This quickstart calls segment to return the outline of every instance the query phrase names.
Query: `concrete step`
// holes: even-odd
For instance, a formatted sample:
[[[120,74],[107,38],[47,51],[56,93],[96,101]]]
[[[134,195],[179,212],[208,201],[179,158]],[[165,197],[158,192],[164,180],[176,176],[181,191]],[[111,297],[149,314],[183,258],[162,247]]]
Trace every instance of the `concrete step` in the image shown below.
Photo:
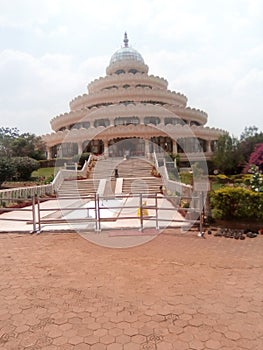
[[[148,178],[125,178],[123,182],[123,193],[159,193],[160,189],[160,187],[162,184],[161,178],[157,178],[151,177],[153,178],[146,177]]]
[[[68,180],[63,182],[58,192],[60,196],[76,195],[78,194],[83,196],[87,196],[87,195],[96,193],[99,185],[99,180]]]
[[[151,176],[153,165],[145,159],[137,158],[132,158],[125,160],[122,158],[110,158],[106,159],[102,159],[97,161],[90,174],[88,179],[84,180],[80,180],[64,181],[58,192],[59,194],[64,196],[77,195],[84,196],[96,193],[101,179],[108,179],[109,181],[106,185],[106,195],[114,195],[116,182],[115,175],[115,169],[118,169],[119,178],[124,178],[122,192],[125,193],[154,193],[159,192],[159,188],[161,184],[161,179]]]

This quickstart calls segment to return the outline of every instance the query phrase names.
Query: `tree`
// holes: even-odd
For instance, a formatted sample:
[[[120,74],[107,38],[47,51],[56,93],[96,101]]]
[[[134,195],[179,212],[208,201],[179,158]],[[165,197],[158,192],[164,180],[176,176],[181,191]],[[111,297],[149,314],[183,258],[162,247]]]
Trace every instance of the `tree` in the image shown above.
[[[19,136],[19,132],[17,128],[8,128],[1,127],[0,130],[0,156],[5,157],[11,157],[12,155],[12,144],[13,140]]]
[[[0,160],[0,188],[2,184],[2,183],[8,180],[12,179],[12,178],[15,174],[15,167],[13,163],[9,161],[11,160],[10,159],[5,157],[1,157]]]
[[[23,133],[14,139],[12,145],[12,151],[14,155],[18,155],[18,154],[23,157],[27,156],[31,158],[39,160],[45,158],[45,145],[41,138],[41,137],[28,133]]]
[[[241,142],[243,140],[249,139],[247,138],[256,137],[254,136],[258,135],[258,127],[254,126],[248,126],[250,127],[245,127],[244,131],[241,133],[240,138]]]
[[[228,135],[230,134],[226,134],[219,137],[214,154],[212,160],[215,168],[220,172],[226,174],[232,174],[239,173],[242,167],[243,161],[243,157],[238,147],[239,142],[235,137]]]
[[[16,180],[29,180],[33,171],[38,169],[40,166],[38,161],[34,159],[27,157],[14,157],[10,160],[13,165],[15,169],[15,176],[14,176]]]
[[[243,133],[241,134],[240,139],[239,145],[238,147],[243,156],[244,160],[244,166],[246,166],[246,171],[249,167],[248,164],[252,164],[249,161],[250,156],[255,149],[255,146],[258,144],[263,143],[263,132],[260,132],[258,128],[254,126],[250,126],[252,127],[246,127]]]
[[[18,129],[14,128],[6,128],[2,127],[0,130],[0,156],[5,156],[9,157],[18,156],[27,156],[39,160],[45,158],[45,145],[41,138],[42,137],[37,136],[34,134],[27,133],[19,134]]]
[[[254,152],[251,153],[249,160],[249,164],[250,166],[255,165],[259,168],[259,171],[263,172],[263,143],[262,143],[255,146]]]

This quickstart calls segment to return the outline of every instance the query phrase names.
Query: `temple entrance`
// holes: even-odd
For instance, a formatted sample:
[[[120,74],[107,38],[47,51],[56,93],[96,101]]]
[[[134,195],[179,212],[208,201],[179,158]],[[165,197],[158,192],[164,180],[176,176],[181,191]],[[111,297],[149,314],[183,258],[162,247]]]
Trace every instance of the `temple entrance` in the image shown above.
[[[144,156],[145,154],[145,143],[143,139],[134,137],[135,138],[116,138],[109,141],[109,157],[124,157],[124,156],[128,158],[134,156]]]
[[[92,140],[84,143],[85,147],[83,152],[93,153],[94,154],[98,155],[103,153],[104,149],[104,145],[102,140]]]
[[[154,150],[158,149],[157,145],[158,146],[163,149],[163,151],[171,153],[172,151],[173,153],[173,142],[171,138],[170,137],[166,137],[160,136],[158,137],[153,137],[149,140],[151,140],[150,145],[150,153],[153,153]],[[155,146],[156,144],[156,148]]]

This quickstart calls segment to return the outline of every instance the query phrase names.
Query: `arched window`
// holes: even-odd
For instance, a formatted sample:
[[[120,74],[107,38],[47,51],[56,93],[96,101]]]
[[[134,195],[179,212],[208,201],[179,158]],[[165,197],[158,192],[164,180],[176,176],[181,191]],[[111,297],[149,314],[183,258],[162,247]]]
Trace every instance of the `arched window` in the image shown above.
[[[109,90],[114,89],[118,89],[118,86],[114,85],[113,86],[109,86],[104,88],[103,90]]]
[[[82,123],[74,123],[76,124],[72,124],[70,128],[71,129],[80,129],[82,127]]]
[[[195,121],[191,121],[190,124],[190,126],[196,125],[194,126],[200,126],[200,123]]]
[[[83,122],[82,125],[82,127],[88,129],[90,126],[90,122]]]
[[[120,69],[121,70],[117,70],[115,73],[119,75],[119,74],[123,74],[126,72],[124,70]]]
[[[134,105],[136,104],[132,101],[121,101],[120,104],[122,104],[126,106],[131,104]]]
[[[139,87],[144,88],[148,88],[152,89],[152,86],[148,85],[138,84],[134,87],[139,88],[137,87],[141,88]]]
[[[139,118],[135,116],[131,116],[133,117],[121,117],[115,118],[114,123],[115,126],[122,125],[128,125],[132,124],[134,125],[138,125],[140,122]]]
[[[110,125],[110,123],[109,119],[97,119],[99,120],[95,120],[94,123],[94,127],[97,127],[102,126],[106,127]]]
[[[174,125],[178,124],[183,125],[184,123],[184,121],[182,119],[178,118],[167,117],[164,119],[164,123],[165,125],[170,124]]]
[[[145,125],[150,124],[156,125],[160,123],[160,118],[158,117],[145,117],[144,119],[144,123]]]
[[[135,74],[139,71],[135,69],[131,69],[127,72]]]

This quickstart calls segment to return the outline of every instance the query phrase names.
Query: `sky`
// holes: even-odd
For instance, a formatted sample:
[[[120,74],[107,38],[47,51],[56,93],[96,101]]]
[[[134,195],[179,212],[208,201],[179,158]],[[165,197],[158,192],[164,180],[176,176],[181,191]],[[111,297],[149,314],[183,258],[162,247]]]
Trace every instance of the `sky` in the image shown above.
[[[207,126],[225,130],[235,137],[239,137],[246,127],[254,126],[263,131],[263,0],[129,0],[0,0],[0,127],[17,127],[21,133],[28,132],[40,135],[52,132],[50,122],[53,117],[70,111],[69,104],[74,98],[87,92],[87,85],[93,80],[106,75],[106,69],[113,53],[123,45],[124,31],[128,33],[129,45],[140,52],[149,68],[149,73],[167,79],[169,90],[182,93],[188,97],[188,106],[205,111],[208,115]]]

